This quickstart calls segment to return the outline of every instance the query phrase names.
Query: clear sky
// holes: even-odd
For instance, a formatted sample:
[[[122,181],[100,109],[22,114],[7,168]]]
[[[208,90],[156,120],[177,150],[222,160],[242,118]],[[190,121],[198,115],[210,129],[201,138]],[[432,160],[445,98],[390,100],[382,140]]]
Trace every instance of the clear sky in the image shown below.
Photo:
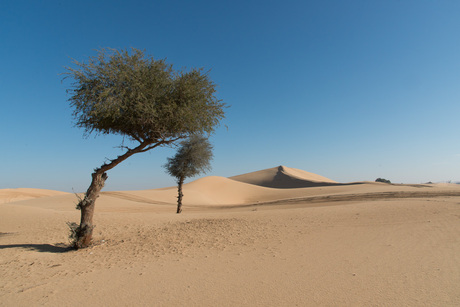
[[[92,170],[102,164],[105,158],[114,158],[122,152],[116,148],[122,142],[119,136],[83,137],[83,130],[74,127],[66,91],[70,83],[62,80],[62,75],[72,58],[83,61],[103,47],[144,49],[156,58],[165,58],[176,67],[202,67],[211,70],[211,77],[219,86],[217,96],[230,106],[222,125],[211,138],[214,148],[213,171],[207,174],[225,177],[282,165],[316,173],[341,182],[373,180],[381,176],[394,182],[414,183],[460,180],[460,145],[459,126],[460,102],[460,0],[311,1],[303,0],[266,1],[217,1],[213,0],[125,1],[72,1],[2,0],[0,4],[0,188],[29,187],[81,192],[88,187]],[[174,180],[165,173],[162,166],[175,149],[164,148],[133,156],[109,172],[105,190],[149,189],[174,185]]]

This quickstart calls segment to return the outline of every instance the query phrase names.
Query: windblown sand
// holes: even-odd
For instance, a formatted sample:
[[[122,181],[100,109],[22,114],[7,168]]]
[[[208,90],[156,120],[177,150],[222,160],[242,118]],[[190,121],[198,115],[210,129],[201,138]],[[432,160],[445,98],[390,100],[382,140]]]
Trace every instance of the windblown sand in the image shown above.
[[[184,186],[184,205],[182,215],[175,214],[176,188],[138,191],[103,192],[96,204],[94,244],[91,248],[75,251],[67,249],[67,221],[78,222],[80,212],[75,210],[76,196],[69,193],[32,189],[0,190],[0,306],[7,306],[239,306],[460,306],[460,186],[451,184],[395,185],[366,182],[341,184],[317,175],[286,167],[270,169],[229,178],[205,177]]]

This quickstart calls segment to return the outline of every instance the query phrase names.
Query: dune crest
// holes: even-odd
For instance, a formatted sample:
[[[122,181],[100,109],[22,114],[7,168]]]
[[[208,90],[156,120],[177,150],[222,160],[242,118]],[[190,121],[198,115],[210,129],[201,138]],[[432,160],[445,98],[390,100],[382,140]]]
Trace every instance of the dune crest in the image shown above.
[[[41,189],[27,188],[19,188],[15,189],[0,189],[0,203],[8,203],[18,201],[38,198],[51,196],[64,195],[69,193],[52,190]]]
[[[284,166],[276,167],[240,175],[229,177],[231,179],[242,182],[265,187],[285,189],[288,188],[300,188],[322,186],[335,185],[340,184],[328,178],[301,170]]]

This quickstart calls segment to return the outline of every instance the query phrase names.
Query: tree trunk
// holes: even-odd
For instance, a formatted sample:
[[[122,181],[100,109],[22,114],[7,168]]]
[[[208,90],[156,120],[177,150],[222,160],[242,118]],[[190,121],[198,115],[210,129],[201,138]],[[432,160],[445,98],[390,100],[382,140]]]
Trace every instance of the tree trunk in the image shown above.
[[[84,199],[77,205],[81,210],[81,220],[80,225],[76,232],[75,249],[84,248],[88,247],[91,243],[92,239],[92,235],[94,227],[93,223],[93,219],[95,204],[96,199],[99,197],[100,192],[104,185],[106,180],[108,177],[106,173],[100,170],[96,170],[92,175],[92,180],[91,184],[86,193]]]
[[[94,228],[93,221],[95,202],[99,195],[108,177],[106,172],[114,167],[134,154],[147,151],[162,145],[169,144],[177,140],[178,139],[172,139],[168,141],[146,140],[142,142],[136,147],[132,149],[128,148],[127,152],[104,164],[99,168],[95,169],[95,171],[92,175],[92,181],[87,191],[83,200],[82,199],[76,207],[81,210],[81,220],[80,224],[75,231],[75,236],[74,247],[78,249],[87,247],[91,244],[93,229]]]
[[[181,210],[182,204],[182,197],[183,199],[182,187],[184,180],[185,179],[181,177],[178,181],[178,201],[177,212],[178,214],[182,212],[182,208]]]

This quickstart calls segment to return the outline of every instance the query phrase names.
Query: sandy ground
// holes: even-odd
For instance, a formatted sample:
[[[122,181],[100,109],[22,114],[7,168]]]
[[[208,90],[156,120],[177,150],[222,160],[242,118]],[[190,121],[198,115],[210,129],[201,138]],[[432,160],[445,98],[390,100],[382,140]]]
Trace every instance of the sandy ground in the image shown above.
[[[61,306],[382,306],[460,306],[460,186],[444,184],[416,185],[391,185],[367,182],[340,184],[323,177],[287,167],[280,167],[230,178],[205,177],[184,186],[184,205],[182,215],[175,214],[175,188],[141,191],[104,192],[96,203],[94,247],[78,251],[68,250],[66,221],[79,221],[79,211],[75,210],[76,196],[68,193],[32,189],[0,190],[0,306],[29,306],[38,305]]]

